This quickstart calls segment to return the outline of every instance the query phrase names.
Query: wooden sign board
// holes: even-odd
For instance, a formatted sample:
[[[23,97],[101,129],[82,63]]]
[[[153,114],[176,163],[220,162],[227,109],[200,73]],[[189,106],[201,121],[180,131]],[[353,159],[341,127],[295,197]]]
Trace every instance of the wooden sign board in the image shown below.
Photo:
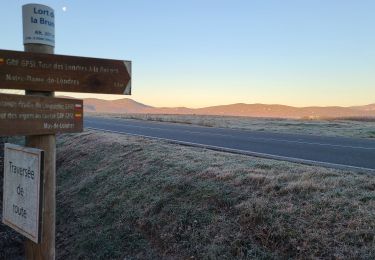
[[[0,136],[27,135],[36,135],[62,133],[66,133],[83,132],[83,101],[81,100],[33,96],[28,95],[28,96],[4,94],[0,94]]]
[[[41,230],[42,203],[41,199],[42,189],[42,179],[44,160],[43,155],[43,151],[38,149],[23,147],[11,144],[5,144],[4,163],[4,175],[3,198],[3,223],[9,226],[15,230],[36,243],[40,243]]]
[[[34,53],[3,50],[0,50],[0,88],[9,89],[23,89],[37,91],[50,91],[73,92],[112,94],[120,94],[131,95],[131,62],[127,61],[103,59],[69,56]]]

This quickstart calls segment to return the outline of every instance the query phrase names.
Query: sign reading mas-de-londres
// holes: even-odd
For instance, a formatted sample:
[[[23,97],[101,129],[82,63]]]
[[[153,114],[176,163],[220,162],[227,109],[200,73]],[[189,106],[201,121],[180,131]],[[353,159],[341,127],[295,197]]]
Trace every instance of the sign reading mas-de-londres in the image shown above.
[[[43,151],[39,149],[22,147],[17,145],[9,144],[5,144],[4,169],[3,204],[3,223],[11,227],[23,235],[36,243],[40,242],[41,211],[42,205],[41,201],[42,187],[42,179],[44,160],[44,156]]]
[[[0,136],[29,135],[27,136],[34,135],[83,132],[83,104],[82,100],[33,96],[28,96],[4,94],[0,94]]]

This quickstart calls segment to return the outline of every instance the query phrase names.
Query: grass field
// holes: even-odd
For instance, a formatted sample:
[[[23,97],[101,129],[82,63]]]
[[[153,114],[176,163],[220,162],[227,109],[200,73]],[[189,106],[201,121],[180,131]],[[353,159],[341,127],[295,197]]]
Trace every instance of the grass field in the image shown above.
[[[321,120],[308,120],[286,119],[258,118],[241,117],[219,116],[187,115],[170,115],[148,114],[99,114],[91,113],[88,115],[111,117],[118,118],[142,120],[188,124],[205,126],[210,127],[218,127],[257,131],[266,131],[286,133],[306,134],[332,136],[354,137],[365,138],[375,138],[375,120],[373,119],[360,118],[348,120],[339,119]]]
[[[81,134],[59,136],[57,159],[57,196],[56,249],[57,259],[288,259],[375,259],[375,176],[336,170],[211,151],[198,148],[180,146],[137,137],[89,131]],[[22,259],[22,237],[0,224],[0,259]]]
[[[57,259],[83,258],[82,259],[232,259],[338,258],[375,259],[375,176],[362,174],[223,153],[196,148],[178,146],[166,143],[129,136],[89,131],[78,135],[68,135],[59,138],[57,188]]]

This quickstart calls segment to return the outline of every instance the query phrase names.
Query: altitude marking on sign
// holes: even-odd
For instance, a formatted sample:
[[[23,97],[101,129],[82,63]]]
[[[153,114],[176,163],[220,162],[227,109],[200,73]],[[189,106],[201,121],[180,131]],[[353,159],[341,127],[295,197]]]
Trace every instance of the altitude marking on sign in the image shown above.
[[[0,50],[0,88],[13,89],[22,89],[38,91],[82,92],[87,93],[118,94],[131,95],[131,62],[127,61],[69,56],[22,52],[4,50]]]
[[[23,235],[36,243],[40,242],[41,210],[42,179],[44,160],[43,151],[39,149],[22,147],[17,145],[9,144],[5,144],[4,163],[4,175],[3,198],[3,223],[11,227]]]
[[[27,135],[36,135],[60,133],[66,133],[83,132],[83,104],[82,100],[69,99],[34,96],[28,96],[4,94],[0,94],[0,136]]]

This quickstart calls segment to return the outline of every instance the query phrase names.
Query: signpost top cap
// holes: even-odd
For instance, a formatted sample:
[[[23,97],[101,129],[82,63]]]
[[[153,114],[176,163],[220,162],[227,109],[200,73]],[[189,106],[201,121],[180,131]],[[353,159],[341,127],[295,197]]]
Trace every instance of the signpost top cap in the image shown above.
[[[48,6],[40,4],[26,4],[22,6],[23,28],[23,44],[39,44],[48,45],[54,47],[55,43],[55,24],[54,19],[55,15],[54,13],[54,9]]]

